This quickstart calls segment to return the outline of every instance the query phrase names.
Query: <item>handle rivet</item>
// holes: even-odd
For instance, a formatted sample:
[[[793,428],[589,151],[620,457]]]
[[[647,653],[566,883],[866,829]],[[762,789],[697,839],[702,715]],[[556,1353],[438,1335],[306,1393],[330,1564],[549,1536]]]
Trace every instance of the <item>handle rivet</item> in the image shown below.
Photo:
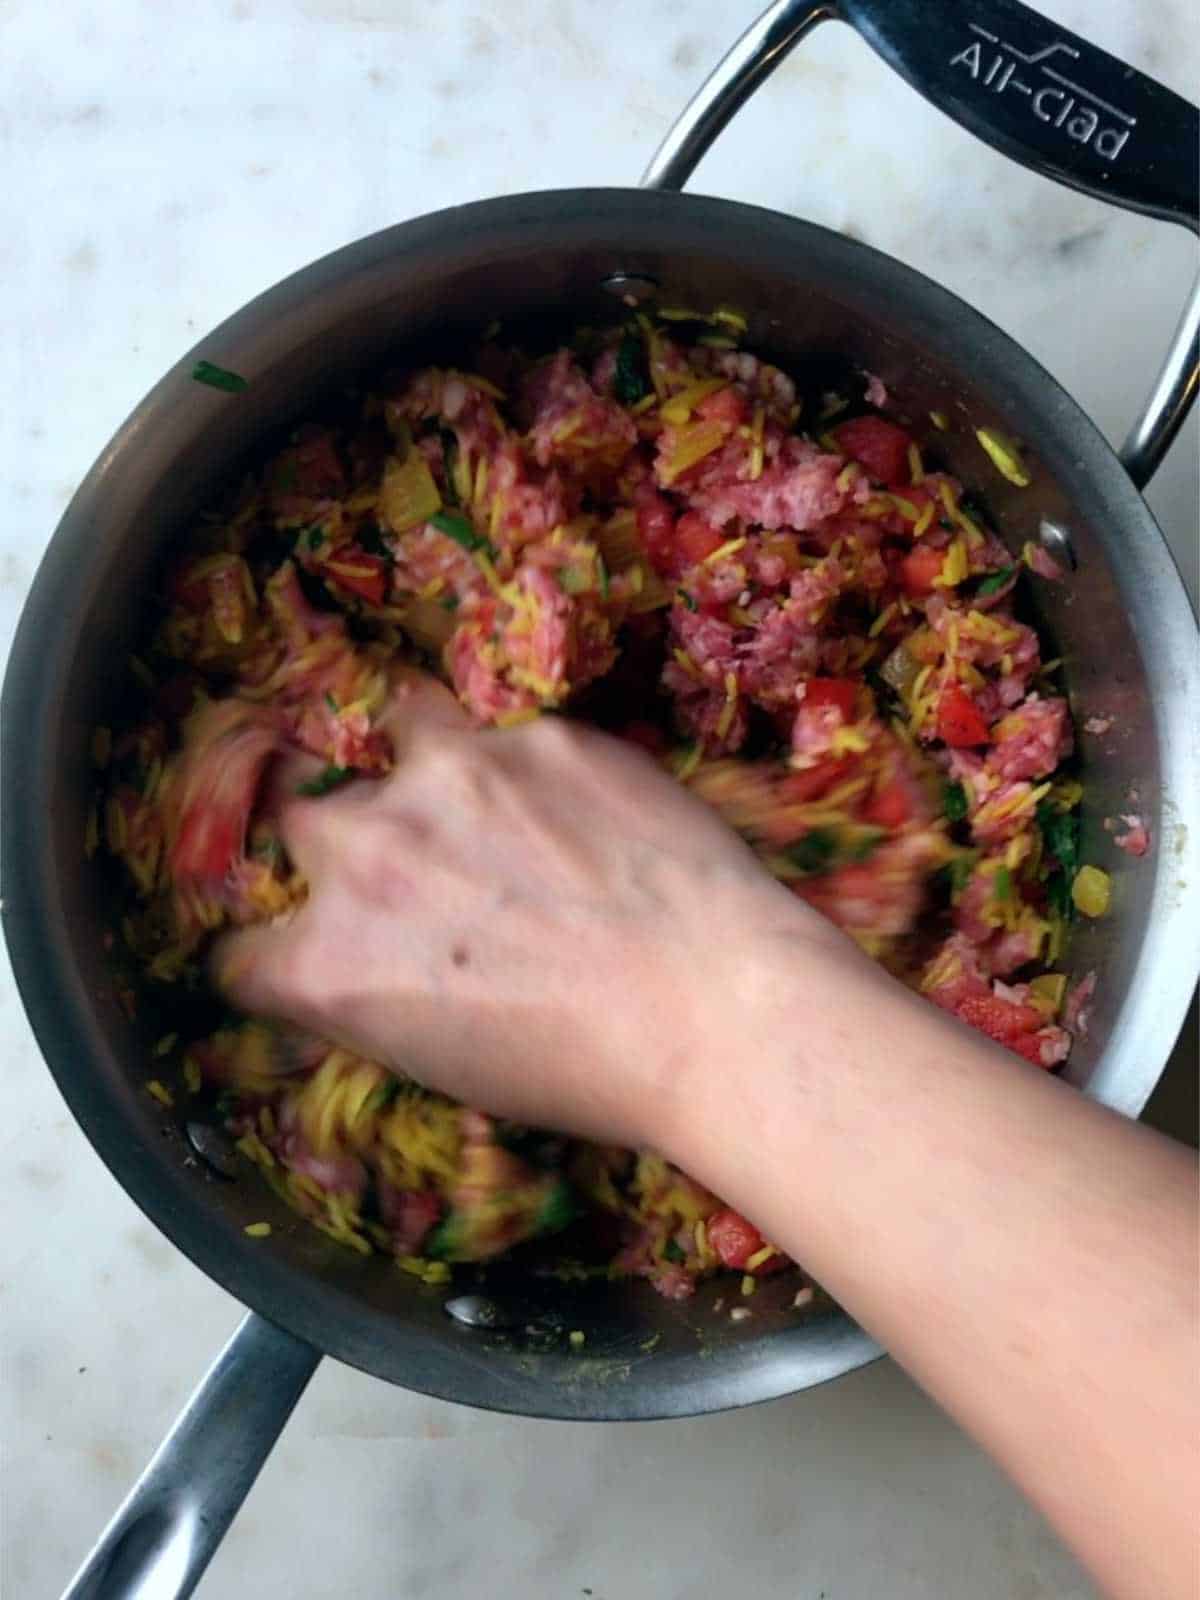
[[[1038,533],[1040,544],[1056,562],[1072,571],[1078,570],[1078,562],[1069,532],[1059,524],[1048,519],[1043,519],[1040,523]]]
[[[186,1123],[185,1132],[189,1144],[207,1168],[223,1178],[230,1179],[236,1177],[237,1167],[235,1153],[231,1142],[223,1131],[209,1123],[193,1120]]]
[[[628,305],[638,305],[654,299],[659,287],[657,280],[648,275],[620,272],[616,272],[601,281],[601,288]]]

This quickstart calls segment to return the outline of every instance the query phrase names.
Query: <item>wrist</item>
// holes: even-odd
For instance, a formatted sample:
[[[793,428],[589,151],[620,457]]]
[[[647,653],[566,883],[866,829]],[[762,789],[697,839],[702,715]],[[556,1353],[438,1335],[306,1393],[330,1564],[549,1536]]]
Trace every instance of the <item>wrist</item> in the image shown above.
[[[664,1028],[664,1007],[653,1030],[664,1040],[658,1074],[659,1090],[642,1109],[641,1139],[705,1183],[718,1186],[726,1164],[736,1164],[770,1112],[773,1087],[782,1077],[794,1089],[829,1056],[830,997],[853,971],[876,971],[848,938],[796,898],[767,883],[765,893],[705,915],[704,928],[721,930],[720,942],[696,968],[680,999],[678,1025]]]

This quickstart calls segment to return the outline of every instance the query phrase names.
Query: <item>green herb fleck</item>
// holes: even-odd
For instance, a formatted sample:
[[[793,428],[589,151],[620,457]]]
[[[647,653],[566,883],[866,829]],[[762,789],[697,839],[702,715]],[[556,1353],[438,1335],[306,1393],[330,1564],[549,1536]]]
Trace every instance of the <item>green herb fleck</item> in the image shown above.
[[[440,599],[437,603],[444,611],[451,612],[455,612],[458,608],[460,603],[458,598],[454,596],[447,596]]]
[[[599,588],[601,596],[605,601],[609,598],[609,575],[602,555],[598,551],[596,561]]]
[[[687,591],[679,588],[676,592],[677,599],[684,605],[687,610],[695,613],[698,609],[698,604],[694,597]]]
[[[238,374],[201,359],[194,364],[191,374],[192,380],[228,393],[242,393],[249,387],[248,380]]]
[[[490,555],[494,554],[493,548],[485,537],[478,533],[468,518],[460,513],[442,510],[435,513],[429,520],[437,528],[469,552],[484,551]]]
[[[339,710],[338,702],[331,692],[326,691],[324,695],[324,699],[327,706],[335,715]]]
[[[1073,878],[1079,864],[1079,818],[1072,813],[1059,811],[1053,804],[1044,801],[1037,807],[1037,819],[1047,851],[1053,856],[1069,879]]]
[[[1007,866],[1002,865],[996,872],[994,876],[993,891],[995,898],[1000,901],[1007,901],[1011,899],[1013,890],[1011,872]]]
[[[400,1094],[400,1083],[396,1078],[391,1077],[371,1094],[365,1103],[364,1109],[370,1112],[374,1112],[385,1108],[395,1100]]]
[[[668,1238],[664,1244],[662,1253],[664,1258],[673,1263],[682,1263],[685,1259],[685,1253],[674,1238]]]
[[[953,822],[964,820],[968,813],[968,801],[965,789],[961,783],[953,782],[945,784],[943,791],[943,810],[946,817]]]
[[[1046,892],[1048,905],[1053,912],[1065,921],[1071,922],[1076,914],[1071,892],[1071,879],[1063,872],[1055,872],[1046,880]]]
[[[646,372],[644,347],[640,333],[633,328],[625,333],[618,349],[614,377],[614,395],[622,405],[636,405],[649,391],[649,384]]]
[[[997,592],[1004,587],[1014,573],[1015,569],[1011,564],[985,577],[979,584],[975,592],[977,597],[989,595]]]
[[[561,1180],[551,1187],[537,1215],[536,1226],[539,1232],[559,1232],[578,1216],[578,1207],[569,1184]]]
[[[824,828],[814,828],[802,838],[787,848],[785,853],[790,862],[802,872],[809,874],[818,873],[827,868],[837,852],[837,836],[832,830]]]
[[[315,524],[306,530],[304,535],[307,546],[310,551],[316,551],[325,541],[326,536],[324,528],[321,524]]]
[[[334,790],[353,776],[354,768],[329,764],[315,777],[300,784],[297,788],[297,794],[307,797],[320,797]]]

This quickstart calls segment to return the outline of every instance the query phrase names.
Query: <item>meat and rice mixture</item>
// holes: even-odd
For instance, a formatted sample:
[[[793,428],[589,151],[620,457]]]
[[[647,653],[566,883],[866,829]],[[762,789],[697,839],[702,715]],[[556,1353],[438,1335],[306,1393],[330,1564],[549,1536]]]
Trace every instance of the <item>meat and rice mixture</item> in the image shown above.
[[[377,722],[395,665],[418,652],[440,670],[481,726],[508,726],[555,711],[582,716],[643,747],[739,830],[769,871],[930,1000],[1041,1068],[1056,1069],[1071,1048],[1060,959],[1072,915],[1105,911],[1108,877],[1078,861],[1070,713],[1035,632],[1016,612],[1024,566],[1050,580],[1061,575],[1038,549],[1014,559],[956,480],[882,412],[883,385],[863,375],[855,393],[804,393],[786,373],[736,346],[740,318],[723,311],[710,320],[639,316],[607,334],[586,330],[548,357],[532,358],[493,336],[462,370],[432,367],[391,378],[328,421],[302,427],[220,514],[205,519],[170,573],[166,603],[139,670],[140,720],[95,739],[105,790],[93,831],[126,866],[131,889],[122,940],[170,1018],[151,1092],[206,1099],[274,1186],[312,1222],[363,1253],[378,1248],[427,1281],[567,1226],[562,1246],[679,1297],[722,1267],[751,1278],[787,1264],[753,1226],[655,1153],[593,1147],[493,1121],[347,1051],[256,1020],[197,1011],[203,944],[217,928],[285,913],[306,891],[256,804],[261,777],[276,752],[297,745],[327,763],[312,792],[387,772],[392,752]],[[1007,441],[980,438],[1008,476],[1023,470]]]

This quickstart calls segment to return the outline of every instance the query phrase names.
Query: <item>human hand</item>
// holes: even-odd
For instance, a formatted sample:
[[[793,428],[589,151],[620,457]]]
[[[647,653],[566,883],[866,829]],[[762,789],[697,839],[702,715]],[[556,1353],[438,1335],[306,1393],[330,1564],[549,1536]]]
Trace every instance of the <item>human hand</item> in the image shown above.
[[[763,978],[756,964],[761,945],[782,934],[818,949],[844,942],[832,928],[770,879],[745,846],[716,815],[629,744],[553,716],[509,730],[476,731],[447,689],[415,673],[398,685],[388,721],[396,752],[395,770],[384,780],[363,779],[318,799],[297,796],[296,786],[316,769],[305,757],[282,761],[273,788],[281,838],[309,882],[309,900],[289,920],[241,931],[219,942],[214,962],[219,985],[249,1012],[277,1016],[347,1045],[495,1114],[619,1142],[666,1144],[698,1060],[735,1049],[737,1019]]]

